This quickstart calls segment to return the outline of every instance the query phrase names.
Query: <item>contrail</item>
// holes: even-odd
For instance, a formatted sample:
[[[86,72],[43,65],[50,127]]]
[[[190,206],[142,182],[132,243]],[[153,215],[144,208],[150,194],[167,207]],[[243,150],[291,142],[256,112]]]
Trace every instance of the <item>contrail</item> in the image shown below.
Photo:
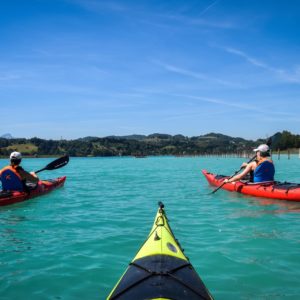
[[[218,2],[220,1],[218,0],[215,1],[205,8],[200,14],[200,16],[204,15],[206,12]]]

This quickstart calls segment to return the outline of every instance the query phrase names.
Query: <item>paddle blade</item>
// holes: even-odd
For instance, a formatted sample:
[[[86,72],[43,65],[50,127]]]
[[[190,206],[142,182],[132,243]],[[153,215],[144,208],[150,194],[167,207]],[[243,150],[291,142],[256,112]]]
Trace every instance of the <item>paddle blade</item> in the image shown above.
[[[59,158],[50,163],[45,167],[44,168],[39,170],[34,173],[37,173],[46,170],[52,170],[60,168],[66,165],[69,161],[69,156],[67,155],[64,156]]]

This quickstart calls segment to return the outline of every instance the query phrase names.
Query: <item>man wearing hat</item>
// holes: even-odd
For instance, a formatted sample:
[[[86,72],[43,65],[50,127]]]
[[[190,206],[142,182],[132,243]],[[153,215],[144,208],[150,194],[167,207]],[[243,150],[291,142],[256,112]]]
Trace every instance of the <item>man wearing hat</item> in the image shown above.
[[[28,190],[26,183],[34,183],[34,184],[38,183],[39,179],[34,172],[26,172],[20,165],[22,158],[21,153],[17,152],[12,152],[10,155],[10,165],[3,168],[0,172],[0,179],[2,183],[2,189],[6,191],[24,191]]]
[[[241,166],[245,168],[242,173],[236,175],[229,179],[225,179],[224,183],[225,182],[234,182],[242,179],[249,173],[253,173],[253,182],[256,183],[261,182],[274,181],[275,169],[273,162],[270,157],[270,150],[269,146],[265,144],[262,144],[252,151],[256,151],[256,159],[248,164],[244,162]]]

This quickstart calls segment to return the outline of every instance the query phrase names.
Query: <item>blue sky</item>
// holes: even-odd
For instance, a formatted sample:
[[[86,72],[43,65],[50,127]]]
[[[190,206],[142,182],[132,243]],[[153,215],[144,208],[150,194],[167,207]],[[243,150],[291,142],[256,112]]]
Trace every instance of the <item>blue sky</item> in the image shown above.
[[[300,122],[300,1],[234,0],[161,1],[35,0],[1,0],[0,5],[0,135],[8,132],[17,137],[65,138],[72,139],[87,136],[97,136],[162,133],[195,136],[213,132],[253,139],[263,138],[283,129],[299,134]]]

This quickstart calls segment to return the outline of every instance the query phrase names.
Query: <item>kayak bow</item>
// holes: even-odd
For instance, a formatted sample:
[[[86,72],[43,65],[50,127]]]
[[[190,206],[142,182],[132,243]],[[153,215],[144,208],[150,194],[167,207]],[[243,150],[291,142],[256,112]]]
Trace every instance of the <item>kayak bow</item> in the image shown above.
[[[132,261],[127,269],[109,295],[107,300],[131,300],[150,299],[154,300],[165,299],[191,300],[195,299],[213,299],[209,292],[184,253],[183,250],[176,239],[168,223],[168,219],[164,210],[164,206],[160,201],[158,211],[156,215],[152,229],[148,237]]]

